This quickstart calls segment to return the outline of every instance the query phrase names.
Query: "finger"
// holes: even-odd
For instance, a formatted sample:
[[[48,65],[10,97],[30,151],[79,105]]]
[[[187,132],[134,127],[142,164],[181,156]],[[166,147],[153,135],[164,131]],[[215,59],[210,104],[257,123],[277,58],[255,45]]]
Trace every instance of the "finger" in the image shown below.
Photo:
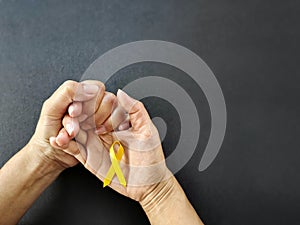
[[[63,148],[68,148],[68,146],[70,142],[72,139],[68,134],[65,128],[62,128],[59,133],[57,137],[56,136],[56,141],[57,145]]]
[[[117,102],[117,99],[115,95],[111,93],[107,92],[102,101],[100,106],[96,112],[94,118],[94,122],[97,128],[98,127],[105,122],[111,114]]]
[[[86,152],[85,148],[80,144],[75,142],[76,141],[71,141],[68,146],[69,147],[62,147],[57,144],[57,138],[55,137],[50,137],[50,144],[52,147],[65,152],[70,155],[74,156],[77,160],[83,164],[85,164],[87,155]]]
[[[75,139],[77,139],[75,140],[84,146],[86,146],[88,138],[87,133],[87,132],[81,129],[80,130]]]
[[[117,93],[118,102],[129,114],[131,126],[132,126],[134,130],[139,130],[143,128],[148,125],[151,121],[147,111],[144,106],[143,103],[130,97],[123,91],[119,89]]]
[[[128,130],[130,128],[130,124],[129,120],[127,120],[125,121],[119,125],[118,129],[119,131]]]
[[[72,117],[79,117],[81,115],[82,111],[82,103],[80,102],[74,102],[69,106],[68,111],[69,115]]]
[[[101,125],[96,129],[96,133],[99,134],[103,134],[115,130],[118,126],[126,121],[129,121],[129,117],[127,112],[121,106],[117,106],[114,110],[109,118]]]
[[[84,85],[96,85],[101,90],[97,93],[96,97],[84,102],[83,101],[82,110],[82,114],[84,114],[88,116],[88,117],[94,114],[98,109],[105,94],[105,87],[103,83],[99,81],[96,81],[88,80],[83,82]]]
[[[104,122],[111,114],[113,110],[115,103],[116,105],[116,100],[117,100],[115,95],[109,92],[106,92],[101,102],[99,107],[95,113],[95,114],[91,116],[81,124],[82,129],[88,130],[93,128],[100,127]]]
[[[99,86],[92,84],[79,84],[78,82],[72,81],[66,81],[64,84],[59,87],[49,99],[45,101],[44,106],[42,110],[42,114],[48,116],[50,116],[55,119],[61,119],[67,110],[68,106],[74,101],[86,101],[91,99],[95,97],[99,90]]]
[[[75,118],[70,117],[69,115],[65,115],[62,122],[63,125],[70,137],[70,138],[74,138],[78,133],[80,129],[79,125],[79,121]]]
[[[51,146],[57,149],[63,150],[68,148],[69,146],[64,145],[66,146],[60,146],[57,142],[57,137],[50,137],[49,140]]]

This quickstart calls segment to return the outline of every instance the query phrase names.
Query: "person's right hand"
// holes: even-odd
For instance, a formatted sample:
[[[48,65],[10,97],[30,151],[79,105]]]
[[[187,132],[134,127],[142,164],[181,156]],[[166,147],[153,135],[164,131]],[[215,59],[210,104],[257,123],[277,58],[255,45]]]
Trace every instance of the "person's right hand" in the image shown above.
[[[98,97],[104,95],[104,85],[100,82],[94,84],[83,83],[79,83],[75,81],[66,81],[55,91],[51,97],[44,102],[39,121],[34,134],[27,146],[34,151],[33,152],[32,157],[37,157],[59,169],[60,170],[76,165],[78,162],[71,154],[78,152],[78,146],[74,141],[70,141],[68,145],[59,148],[50,144],[55,142],[55,138],[59,140],[66,135],[68,136],[70,140],[74,137],[74,135],[79,128],[77,125],[76,119],[69,124],[72,128],[72,131],[69,136],[63,128],[62,130],[62,121],[70,105],[76,103],[84,104],[97,101]]]

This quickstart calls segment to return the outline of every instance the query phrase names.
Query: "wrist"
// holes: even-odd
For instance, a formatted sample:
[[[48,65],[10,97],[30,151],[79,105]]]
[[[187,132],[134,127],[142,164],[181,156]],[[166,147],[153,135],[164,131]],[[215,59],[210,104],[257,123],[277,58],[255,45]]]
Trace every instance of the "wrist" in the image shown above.
[[[44,190],[56,179],[60,172],[53,164],[49,163],[42,158],[33,146],[29,143],[21,150],[12,157],[0,170],[0,211],[1,216],[0,220],[0,224],[17,224],[17,221],[23,216],[26,211]]]
[[[173,175],[169,178],[159,183],[139,202],[143,209],[147,215],[150,214],[164,210],[167,206],[168,208],[168,202],[177,191],[178,185],[176,178]]]
[[[57,162],[57,161],[53,155],[53,148],[49,145],[51,144],[37,142],[36,140],[32,139],[25,147],[25,148],[29,155],[33,164],[37,167],[38,167],[39,173],[42,175],[57,175],[61,173],[66,167]]]
[[[196,212],[188,200],[183,190],[175,178],[176,177],[172,177],[167,181],[159,184],[158,188],[153,191],[140,202],[151,224],[159,225],[174,224],[196,224],[203,225],[203,224]]]

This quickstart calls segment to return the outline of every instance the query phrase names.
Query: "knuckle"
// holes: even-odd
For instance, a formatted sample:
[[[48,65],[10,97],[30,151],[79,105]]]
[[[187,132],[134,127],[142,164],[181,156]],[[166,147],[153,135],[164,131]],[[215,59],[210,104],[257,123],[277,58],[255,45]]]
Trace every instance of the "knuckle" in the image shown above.
[[[113,94],[109,92],[105,92],[107,93],[104,95],[106,95],[104,101],[105,99],[105,102],[110,104],[114,104],[114,103],[116,100],[116,96]]]
[[[42,107],[43,109],[47,109],[50,105],[50,99],[46,99],[43,104]]]
[[[99,87],[101,90],[105,90],[105,86],[104,83],[103,83],[99,81]]]
[[[136,101],[131,107],[130,111],[133,113],[135,113],[144,109],[144,104],[141,102],[136,100]]]
[[[140,101],[137,101],[135,104],[136,108],[139,109],[143,109],[144,108],[144,104]]]
[[[72,87],[74,86],[78,83],[72,80],[66,80],[63,84],[62,86],[65,86]]]
[[[62,94],[69,96],[73,96],[74,92],[75,94],[77,83],[74,81],[67,81],[63,84],[62,89]]]

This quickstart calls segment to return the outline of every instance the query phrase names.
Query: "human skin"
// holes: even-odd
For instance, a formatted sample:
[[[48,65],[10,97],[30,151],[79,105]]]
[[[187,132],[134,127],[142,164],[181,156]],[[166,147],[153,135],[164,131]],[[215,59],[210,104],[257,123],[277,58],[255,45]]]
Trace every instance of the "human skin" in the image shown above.
[[[83,156],[83,164],[103,182],[106,171],[102,171],[105,163],[111,164],[109,156],[109,148],[114,141],[119,141],[124,144],[125,152],[121,162],[128,167],[123,168],[125,178],[131,182],[125,187],[119,184],[117,180],[109,185],[112,189],[139,202],[147,215],[152,225],[169,224],[175,225],[188,224],[203,224],[188,200],[184,192],[176,179],[166,167],[164,156],[158,133],[142,103],[130,97],[124,92],[119,89],[114,108],[111,104],[114,96],[110,96],[111,100],[109,106],[104,108],[111,108],[112,113],[105,121],[103,116],[98,121],[100,111],[98,110],[92,118],[93,120],[87,119],[89,126],[87,126],[85,121],[82,121],[80,127],[89,127],[90,130],[79,129],[78,133],[85,133],[85,135],[81,135],[75,139],[84,146],[87,155],[91,154],[96,161],[87,159]],[[65,137],[64,143],[65,145],[72,140]],[[67,125],[71,118],[67,116],[64,124]],[[100,169],[97,162],[102,157],[102,162]],[[80,109],[75,117],[80,117]],[[128,122],[124,113],[129,115]],[[152,183],[146,181],[152,179]],[[93,128],[96,128],[96,135]],[[97,149],[92,148],[97,145]],[[138,170],[138,175],[134,174]],[[144,181],[141,184],[140,179]],[[94,126],[91,122],[94,121]]]
[[[57,89],[53,95],[44,103],[38,124],[35,132],[28,144],[8,161],[0,170],[0,225],[11,225],[16,224],[37,198],[57,177],[62,171],[77,164],[78,160],[69,153],[75,154],[79,151],[78,146],[74,141],[70,141],[69,146],[62,150],[54,148],[50,145],[50,140],[57,136],[62,127],[62,120],[70,104],[75,101],[83,103],[96,100],[98,95],[104,94],[104,85],[98,81],[97,85],[88,85],[82,84],[72,81],[67,81]]]
[[[111,112],[116,97],[109,93],[105,92],[105,87],[100,81],[87,81],[83,83],[79,83],[72,81],[68,81],[58,88],[56,92],[44,103],[39,121],[35,132],[28,144],[7,162],[0,170],[0,225],[9,225],[16,224],[37,198],[57,177],[62,171],[77,164],[79,160],[82,164],[86,159],[82,155],[82,150],[85,146],[75,142],[73,139],[76,135],[83,143],[86,136],[84,134],[80,136],[81,127],[78,124],[86,125],[86,129],[91,129],[89,121],[97,120],[96,127],[101,132],[102,122],[106,129],[104,133],[99,132],[100,140],[109,140],[113,135],[109,135],[109,130],[114,128],[111,122]],[[152,225],[165,224],[202,224],[194,209],[189,202],[180,186],[174,177],[170,176],[153,185],[146,185],[146,187],[134,187],[130,190],[125,189],[121,189],[117,183],[111,183],[110,186],[119,192],[138,201],[145,211]],[[147,113],[142,104],[138,103],[136,109],[138,110],[130,116],[130,122],[136,129],[136,134],[143,136],[148,133],[147,129],[143,129],[148,126],[151,121]],[[156,146],[152,150],[158,157],[153,160],[163,161],[163,155],[161,146]],[[105,151],[111,142],[107,141],[102,143]],[[123,123],[124,132],[130,132],[132,131]],[[86,134],[95,135],[94,131]],[[122,139],[122,134],[117,137]],[[129,107],[129,111],[135,107]],[[129,101],[133,100],[125,97]],[[144,161],[149,163],[149,159]]]

